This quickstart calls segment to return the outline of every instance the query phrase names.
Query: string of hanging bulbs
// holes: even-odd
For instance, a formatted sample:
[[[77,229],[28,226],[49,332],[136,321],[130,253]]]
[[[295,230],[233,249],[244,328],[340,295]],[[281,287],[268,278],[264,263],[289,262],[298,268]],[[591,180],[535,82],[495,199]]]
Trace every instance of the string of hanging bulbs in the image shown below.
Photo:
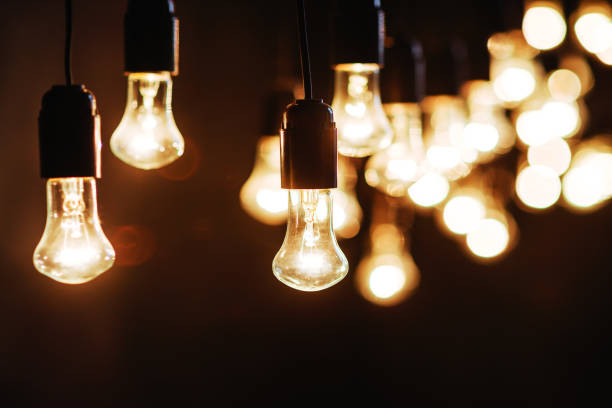
[[[239,193],[243,209],[259,221],[272,225],[287,224],[285,239],[272,263],[273,274],[284,284],[304,292],[329,288],[347,276],[349,265],[335,238],[352,238],[361,231],[362,210],[354,190],[359,173],[353,163],[364,161],[363,174],[366,183],[377,190],[369,233],[370,249],[355,269],[359,293],[374,303],[391,306],[406,298],[419,286],[419,270],[410,253],[408,229],[399,222],[399,212],[408,207],[433,216],[446,234],[459,242],[476,261],[491,262],[510,252],[518,237],[518,226],[506,208],[512,198],[525,210],[540,212],[558,203],[583,213],[600,207],[612,197],[612,136],[602,135],[582,141],[588,110],[583,98],[595,81],[580,47],[609,66],[612,62],[612,11],[605,1],[584,1],[571,17],[575,44],[559,53],[558,68],[546,73],[537,56],[561,46],[568,32],[559,1],[526,1],[522,29],[493,34],[486,45],[490,56],[490,78],[462,82],[460,89],[432,95],[425,93],[425,57],[420,42],[393,37],[386,66],[384,14],[379,0],[338,1],[333,16],[333,61],[335,88],[331,107],[313,96],[307,29],[307,10],[303,0],[297,0],[300,57],[304,97],[296,100],[290,91],[278,96],[276,105],[283,105],[282,120],[276,108],[273,121],[258,144],[254,169]],[[41,178],[47,179],[47,224],[33,257],[36,269],[59,282],[77,284],[89,281],[112,267],[116,255],[100,225],[96,204],[96,179],[100,179],[100,118],[93,93],[81,85],[73,85],[70,65],[72,26],[72,3],[66,0],[65,85],[55,85],[44,95],[39,120]],[[128,165],[147,170],[166,166],[184,154],[184,141],[171,115],[172,77],[178,75],[178,24],[172,0],[128,0],[124,24],[125,69],[128,85],[125,114],[110,140],[111,151]],[[513,175],[490,163],[515,148],[522,158]],[[383,68],[395,81],[394,93],[382,104],[379,77]]]

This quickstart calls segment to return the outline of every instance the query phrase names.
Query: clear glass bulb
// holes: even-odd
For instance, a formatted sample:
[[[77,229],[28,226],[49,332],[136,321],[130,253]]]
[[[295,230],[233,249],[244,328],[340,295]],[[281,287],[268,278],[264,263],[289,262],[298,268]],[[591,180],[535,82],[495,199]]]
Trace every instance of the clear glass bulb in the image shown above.
[[[243,209],[256,220],[269,225],[278,225],[286,222],[287,212],[287,191],[281,188],[280,161],[280,136],[265,136],[258,141],[255,163],[252,173],[240,190],[240,198]]]
[[[113,264],[115,259],[115,251],[101,229],[97,211],[95,178],[61,178],[49,179],[47,183],[47,220],[43,235],[34,253],[33,259],[34,265],[38,271],[62,283],[75,284],[83,283],[93,279],[110,268]]]
[[[422,127],[421,112],[417,103],[393,103],[384,105],[392,124],[395,135],[395,140],[388,148],[372,156],[366,164],[365,179],[368,184],[391,196],[399,197],[407,195],[407,190],[422,174],[422,163],[425,157],[422,135]]]
[[[371,155],[387,147],[392,141],[393,136],[391,127],[382,106],[379,87],[379,66],[375,64],[340,64],[335,67],[335,89],[332,105],[338,129],[338,150],[343,156],[358,157],[363,157]]]
[[[123,161],[132,166],[143,169],[154,169],[162,167],[174,161],[184,153],[184,139],[177,128],[173,117],[171,105],[172,81],[169,71],[158,73],[131,73],[128,77],[128,89],[126,110],[119,125],[113,134],[110,141],[111,149],[115,155]]]
[[[284,241],[272,264],[274,274],[283,283],[293,288],[304,291],[318,291],[334,285],[345,277],[348,271],[348,262],[338,245],[332,227],[332,199],[331,190],[289,190],[289,206],[287,230]]]

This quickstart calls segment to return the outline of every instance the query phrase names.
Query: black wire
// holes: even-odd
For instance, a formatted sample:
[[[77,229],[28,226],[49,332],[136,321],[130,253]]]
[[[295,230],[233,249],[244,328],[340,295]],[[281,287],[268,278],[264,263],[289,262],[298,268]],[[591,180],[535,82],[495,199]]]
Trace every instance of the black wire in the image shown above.
[[[72,28],[72,0],[65,0],[65,42],[64,65],[66,85],[71,87],[72,83],[71,58]]]
[[[304,0],[297,0],[298,8],[299,38],[300,36],[300,55],[305,99],[312,99],[312,84],[310,63],[307,37],[305,8],[304,4]]]

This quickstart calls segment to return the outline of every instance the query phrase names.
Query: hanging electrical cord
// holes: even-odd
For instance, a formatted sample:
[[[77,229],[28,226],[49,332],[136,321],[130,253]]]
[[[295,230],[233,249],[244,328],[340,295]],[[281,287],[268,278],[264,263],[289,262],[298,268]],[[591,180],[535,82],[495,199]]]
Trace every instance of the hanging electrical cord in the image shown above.
[[[94,95],[84,85],[72,84],[70,64],[72,24],[72,1],[65,0],[65,52],[64,57],[65,85],[55,85],[44,94],[38,119],[39,135],[40,172],[42,179],[47,179],[47,222],[41,239],[34,252],[33,260],[35,268],[43,274],[62,283],[77,284],[91,280],[111,267],[115,259],[115,251],[102,231],[97,211],[96,180],[101,177],[100,158],[101,152],[100,119]]]
[[[312,81],[310,63],[307,34],[306,23],[306,16],[304,0],[297,0],[298,10],[298,19],[300,43],[300,56],[302,72],[304,93],[305,95],[305,99],[312,99]]]
[[[72,0],[65,0],[65,38],[64,61],[65,79],[67,87],[72,85],[71,54],[72,38]]]

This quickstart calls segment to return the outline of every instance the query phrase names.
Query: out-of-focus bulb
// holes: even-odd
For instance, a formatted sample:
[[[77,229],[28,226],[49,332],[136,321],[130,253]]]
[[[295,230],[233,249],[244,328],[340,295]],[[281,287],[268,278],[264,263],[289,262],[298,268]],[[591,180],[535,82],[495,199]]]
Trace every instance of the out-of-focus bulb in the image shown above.
[[[523,101],[533,93],[536,87],[535,68],[532,60],[513,58],[505,60],[499,60],[493,59],[491,62],[491,75],[494,91],[498,98],[503,101],[509,103],[517,103]]]
[[[607,65],[612,65],[612,47],[611,47],[606,50],[602,52],[596,54],[599,60],[603,63]]]
[[[491,123],[488,123],[484,121],[480,121],[476,118],[467,124],[464,129],[464,140],[467,145],[481,152],[489,152],[495,149],[500,139],[499,133],[495,126]]]
[[[556,203],[560,196],[561,192],[561,182],[556,171],[549,167],[540,165],[530,165],[521,170],[516,179],[516,192],[518,197],[523,203],[529,207],[537,209],[544,209],[550,207]]]
[[[399,197],[407,194],[407,189],[421,174],[421,165],[425,155],[422,138],[422,127],[421,112],[418,104],[408,103],[385,104],[385,109],[390,119],[395,135],[395,141],[386,149],[377,153],[368,160],[365,171],[365,179],[368,184],[391,196]]]
[[[550,137],[561,137],[565,138],[570,137],[576,134],[580,128],[582,123],[578,106],[576,103],[568,103],[553,101],[549,101],[544,104],[541,109],[545,117],[547,124]]]
[[[559,69],[554,71],[548,76],[547,83],[549,91],[553,99],[562,102],[573,102],[582,94],[582,87],[580,79],[576,73],[568,69]]]
[[[404,247],[404,240],[399,230],[393,224],[383,224],[375,226],[371,235],[372,251],[360,263],[357,269],[356,281],[360,292],[364,298],[375,304],[383,306],[393,306],[406,299],[418,286],[420,279],[420,273],[410,254]]]
[[[527,9],[524,15],[522,25],[522,30],[525,38],[528,43],[535,48],[542,50],[549,50],[559,45],[565,38],[567,27],[561,10],[554,2],[537,2],[534,6]]]
[[[411,200],[416,204],[422,207],[432,207],[442,202],[447,197],[450,187],[446,178],[435,172],[428,172],[408,188],[408,194]]]
[[[38,271],[60,282],[70,284],[77,284],[84,283],[93,279],[107,270],[113,265],[115,258],[115,251],[101,229],[97,211],[95,178],[61,178],[49,179],[47,183],[47,219],[44,233],[34,253],[33,259],[34,265]]]
[[[507,225],[498,219],[488,217],[481,220],[472,231],[467,234],[466,241],[469,250],[475,255],[482,258],[492,258],[501,255],[507,248],[510,242],[510,234]]]
[[[273,272],[280,281],[293,288],[304,291],[315,291],[324,289],[333,285],[345,277],[348,271],[348,261],[338,246],[332,227],[332,201],[331,190],[289,190],[289,207],[287,229],[286,235],[283,243],[273,262]]]
[[[271,225],[278,225],[286,222],[287,212],[287,191],[280,187],[281,182],[280,171],[280,138],[277,136],[268,136],[260,139],[258,143],[254,168],[251,174],[241,189],[240,194],[240,198],[243,209],[249,213],[252,217],[263,223]]]
[[[132,73],[128,75],[128,91],[126,108],[123,118],[111,138],[110,143],[111,149],[116,156],[128,164],[141,169],[154,169],[162,167],[174,161],[184,153],[184,140],[176,126],[171,107],[172,80],[169,71],[159,73]]]
[[[605,144],[596,138],[592,142],[581,148],[576,155],[572,163],[570,168],[563,178],[563,195],[566,202],[576,209],[585,210],[596,208],[599,204],[612,197],[612,154],[609,144]]]
[[[392,129],[385,115],[380,98],[379,83],[379,66],[375,64],[340,64],[335,67],[335,88],[332,106],[335,116],[338,129],[338,151],[343,155],[353,157],[363,157],[371,155],[387,147],[392,141]]]
[[[452,233],[459,234],[466,234],[476,228],[479,222],[484,218],[486,210],[484,204],[479,198],[469,195],[460,194],[453,197],[445,204],[443,211],[443,219],[445,224]]]
[[[595,5],[590,7],[586,7],[579,11],[579,15],[574,25],[574,29],[579,42],[587,51],[595,54],[603,52],[612,47],[612,21],[609,12],[609,6],[605,3],[601,8]]]
[[[559,175],[563,174],[568,168],[570,164],[572,155],[568,144],[563,138],[554,138],[543,144],[530,147],[527,153],[527,158],[530,165],[535,166],[540,165],[548,167],[554,170]]]

